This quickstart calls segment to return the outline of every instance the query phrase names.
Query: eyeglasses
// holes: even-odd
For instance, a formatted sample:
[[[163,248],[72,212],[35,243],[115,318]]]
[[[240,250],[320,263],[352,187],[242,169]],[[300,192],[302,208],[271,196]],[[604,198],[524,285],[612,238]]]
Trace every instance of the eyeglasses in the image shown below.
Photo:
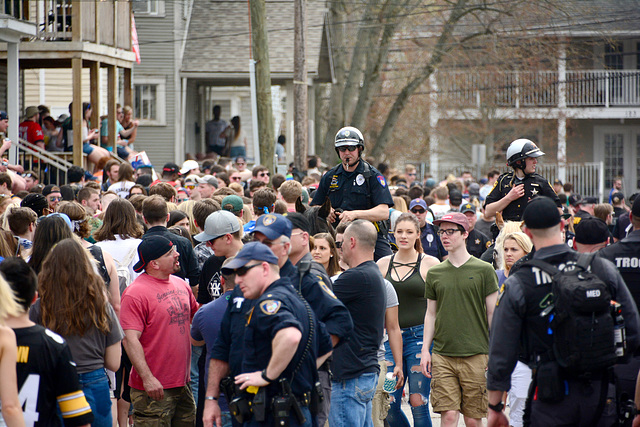
[[[336,248],[338,249],[342,248],[343,241],[336,241],[335,244]]]
[[[261,177],[268,176],[271,174],[268,172],[261,172],[263,173],[259,173],[258,176]]]
[[[456,232],[458,231],[462,232],[462,230],[460,229],[441,229],[438,231],[438,235],[440,236],[444,235],[451,236]]]
[[[417,214],[423,214],[427,211],[424,209],[415,209],[415,208],[411,210],[412,213]]]
[[[239,268],[235,270],[235,274],[238,278],[247,274],[249,270],[255,267],[260,266],[263,264],[261,263],[257,263],[249,266],[244,266]]]
[[[356,150],[357,148],[357,146],[340,146],[342,147],[338,147],[338,149],[340,152],[344,152],[347,151],[352,152]]]

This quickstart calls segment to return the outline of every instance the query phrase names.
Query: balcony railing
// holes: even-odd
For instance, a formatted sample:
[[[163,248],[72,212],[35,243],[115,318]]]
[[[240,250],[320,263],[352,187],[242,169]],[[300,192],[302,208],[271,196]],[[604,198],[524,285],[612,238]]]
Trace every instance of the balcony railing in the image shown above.
[[[473,73],[456,72],[450,73],[440,73],[438,77],[438,90],[442,99],[453,107],[457,106],[466,107],[485,105],[500,107],[558,107],[562,85],[558,78],[558,73],[554,71],[524,71],[525,72]],[[565,100],[567,107],[609,107],[640,106],[640,70],[584,70],[580,71],[566,71]]]
[[[36,40],[53,41],[91,42],[131,51],[131,1],[101,0],[0,0],[0,11],[17,19],[35,23],[37,27]]]

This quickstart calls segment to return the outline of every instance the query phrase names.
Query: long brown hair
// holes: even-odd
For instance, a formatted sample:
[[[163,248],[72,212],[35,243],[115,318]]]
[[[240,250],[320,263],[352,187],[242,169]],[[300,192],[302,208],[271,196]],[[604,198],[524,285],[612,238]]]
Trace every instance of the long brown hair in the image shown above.
[[[46,217],[42,217],[38,222],[34,235],[31,257],[28,263],[36,273],[39,273],[44,260],[47,256],[53,246],[61,240],[73,237],[71,230],[63,218],[59,216],[50,216]]]
[[[419,221],[415,215],[411,213],[403,213],[396,219],[394,233],[396,232],[397,227],[400,222],[409,222],[415,227],[417,234],[416,241],[414,245],[414,249],[419,253],[423,253],[424,252],[422,247],[420,235],[421,233]]]
[[[314,240],[319,239],[323,239],[328,242],[329,247],[331,255],[327,268],[327,273],[330,278],[341,271],[339,264],[339,256],[333,236],[329,233],[319,233],[313,236]]]
[[[74,233],[83,239],[89,237],[91,234],[91,227],[87,220],[88,218],[86,210],[80,203],[73,201],[62,201],[56,207],[56,211],[67,215],[72,222],[74,229]]]
[[[116,240],[115,235],[120,235],[122,239],[139,238],[143,235],[144,231],[142,226],[137,222],[135,210],[131,202],[125,199],[117,198],[109,204],[104,215],[103,224],[94,235],[95,241]]]
[[[64,336],[73,335],[82,336],[94,326],[101,332],[106,334],[111,330],[107,308],[108,301],[103,280],[95,271],[86,250],[75,239],[64,239],[54,246],[44,261],[38,278],[42,320],[44,326]]]

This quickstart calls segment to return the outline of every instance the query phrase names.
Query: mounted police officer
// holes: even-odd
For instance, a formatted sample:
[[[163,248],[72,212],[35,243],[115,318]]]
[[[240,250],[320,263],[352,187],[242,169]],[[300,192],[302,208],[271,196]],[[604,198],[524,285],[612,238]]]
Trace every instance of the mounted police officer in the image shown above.
[[[536,249],[533,260],[524,264],[506,280],[504,292],[499,298],[492,322],[487,380],[489,395],[488,426],[507,426],[508,422],[503,412],[502,394],[511,388],[511,375],[518,359],[532,367],[534,383],[530,390],[525,417],[534,426],[612,426],[616,419],[615,388],[611,382],[611,368],[618,354],[614,345],[614,327],[617,323],[611,314],[611,300],[617,301],[626,327],[626,354],[633,354],[640,344],[640,320],[636,306],[623,280],[613,264],[604,259],[574,252],[564,243],[562,235],[564,224],[553,200],[540,196],[528,204],[523,216],[526,234],[531,238]],[[581,328],[566,341],[560,341],[559,334],[566,339],[566,329],[560,329],[567,318],[572,321],[587,319],[591,326]],[[568,297],[582,304],[566,304],[568,288],[581,290]],[[579,306],[582,311],[578,314],[567,307]],[[548,266],[563,272],[550,275]],[[599,290],[593,292],[586,284]],[[595,329],[600,335],[591,334]],[[592,354],[596,348],[598,355]]]
[[[374,223],[378,232],[378,238],[374,255],[376,260],[392,253],[387,237],[388,229],[389,208],[393,207],[394,203],[383,175],[361,157],[364,147],[364,139],[361,132],[353,127],[343,127],[335,136],[335,149],[340,158],[341,163],[329,171],[323,176],[316,192],[310,205],[322,205],[328,196],[331,202],[332,210],[328,219],[336,226],[338,221],[348,222],[358,219],[368,220]]]
[[[507,150],[507,165],[513,168],[513,171],[502,174],[495,183],[493,188],[487,197],[484,204],[486,217],[494,217],[497,212],[501,212],[504,220],[515,221],[521,221],[523,212],[529,201],[539,195],[547,196],[555,201],[557,208],[562,207],[559,198],[547,180],[540,175],[536,173],[537,158],[545,154],[537,147],[535,143],[527,139],[517,139],[511,143]]]
[[[321,323],[316,318],[308,304],[297,295],[288,277],[280,277],[277,258],[265,244],[253,242],[244,246],[234,259],[222,269],[223,274],[234,274],[245,299],[255,300],[255,304],[247,317],[244,338],[244,354],[241,373],[235,376],[235,383],[240,389],[256,393],[251,405],[252,417],[244,422],[244,426],[267,426],[278,425],[301,426],[316,426],[309,407],[313,401],[318,380],[316,364],[324,361],[331,353],[331,339]]]

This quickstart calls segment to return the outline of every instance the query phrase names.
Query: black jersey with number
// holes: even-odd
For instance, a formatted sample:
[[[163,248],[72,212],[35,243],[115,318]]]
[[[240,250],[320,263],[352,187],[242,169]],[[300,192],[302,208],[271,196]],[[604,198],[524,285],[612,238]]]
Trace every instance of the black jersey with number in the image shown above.
[[[60,408],[65,426],[77,426],[93,422],[93,415],[90,407],[80,387],[75,364],[72,360],[70,351],[67,343],[61,336],[39,325],[29,327],[13,329],[15,333],[18,347],[17,362],[17,376],[20,402],[23,409],[26,426],[60,426],[61,422],[56,412],[57,404]]]

